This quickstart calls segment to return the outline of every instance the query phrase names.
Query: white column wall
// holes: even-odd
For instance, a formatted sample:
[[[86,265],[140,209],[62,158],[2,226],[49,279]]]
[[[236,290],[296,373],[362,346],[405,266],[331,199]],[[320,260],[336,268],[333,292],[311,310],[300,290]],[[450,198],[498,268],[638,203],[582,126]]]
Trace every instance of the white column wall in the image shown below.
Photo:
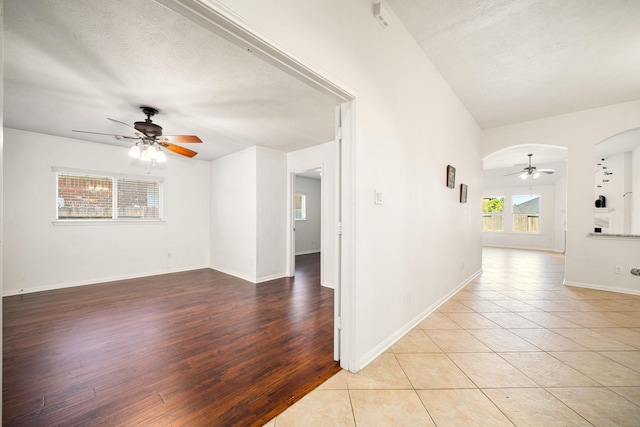
[[[209,163],[170,155],[167,163],[151,168],[150,175],[164,178],[164,216],[162,222],[116,222],[55,225],[56,184],[53,166],[101,172],[148,176],[146,166],[127,157],[127,148],[4,128],[4,238],[3,267],[4,295],[65,287],[200,268],[208,267],[209,194],[208,185]]]
[[[566,283],[581,286],[640,294],[640,278],[629,274],[629,268],[640,267],[638,256],[640,252],[640,238],[628,238],[624,239],[588,236],[593,231],[594,195],[593,187],[594,173],[595,145],[605,139],[614,135],[640,126],[640,101],[626,103],[599,108],[503,127],[483,130],[483,157],[498,150],[516,144],[538,143],[568,147],[567,207]],[[615,274],[615,266],[622,266],[624,274]]]
[[[286,170],[287,166],[286,153],[262,147],[256,147],[256,173],[257,183],[256,192],[257,208],[256,253],[257,266],[255,282],[261,282],[286,276],[286,242],[287,202],[287,181]]]
[[[354,339],[355,370],[367,364],[427,315],[481,268],[480,198],[482,165],[479,145],[480,129],[401,23],[391,12],[389,19],[390,26],[383,30],[372,13],[371,0],[304,2],[293,0],[258,2],[251,0],[202,1],[223,7],[275,45],[355,95],[355,179],[356,183],[355,214],[356,230],[345,230],[355,234],[355,280],[353,313],[355,329],[349,333]],[[459,188],[449,190],[445,185],[445,173],[448,163],[458,168],[457,182],[469,185],[469,204],[459,204]],[[373,204],[374,190],[383,192],[385,200],[383,205]]]
[[[632,194],[626,197],[631,197],[632,213],[632,226],[631,224],[632,234],[640,235],[640,146],[632,152],[632,168],[631,166],[632,174]]]
[[[210,264],[211,268],[251,281],[255,282],[257,275],[257,172],[256,168],[257,150],[255,146],[212,161],[210,184],[211,189],[210,222]]]
[[[566,224],[567,206],[566,183],[566,176],[563,176],[556,181],[555,186],[555,226],[554,251],[559,252],[565,252],[566,236]]]
[[[3,223],[3,190],[4,186],[3,179],[3,165],[4,161],[3,148],[3,132],[0,136],[0,271],[3,271],[3,254],[4,250]],[[3,91],[4,73],[3,66],[0,70],[0,130],[4,128],[3,123]],[[3,0],[0,0],[0,58],[3,58],[3,21],[4,17],[3,6]],[[3,354],[2,348],[3,336],[2,332],[3,328],[3,315],[2,300],[0,297],[0,354]],[[0,360],[0,402],[2,399],[2,360]],[[0,274],[0,296],[4,294],[3,279],[2,274]],[[0,404],[0,421],[2,418],[2,409]]]

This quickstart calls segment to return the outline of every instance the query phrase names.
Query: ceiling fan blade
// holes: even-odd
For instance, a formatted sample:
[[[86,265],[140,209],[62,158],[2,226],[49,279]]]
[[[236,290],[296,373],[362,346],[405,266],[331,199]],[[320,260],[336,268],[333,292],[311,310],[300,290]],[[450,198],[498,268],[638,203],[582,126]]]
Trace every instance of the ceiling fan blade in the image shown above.
[[[173,143],[201,143],[202,141],[200,138],[194,135],[163,135],[160,137],[166,139],[166,142]]]
[[[135,140],[140,139],[139,137],[129,136],[114,134],[106,133],[94,132],[78,130],[71,130],[74,132],[91,134],[102,135],[112,136],[117,138],[120,139],[126,139]]]
[[[181,155],[192,158],[193,157],[198,154],[198,153],[194,151],[174,144],[162,142],[159,142],[160,145],[168,150]]]
[[[502,176],[509,176],[525,173],[527,173],[527,171],[521,171],[523,170],[511,173],[504,175]]]
[[[124,122],[117,120],[109,118],[106,118],[109,120],[118,123],[122,124],[137,131],[138,130],[134,127]]]
[[[553,169],[538,169],[537,171],[541,173],[550,174],[554,173],[556,171]]]

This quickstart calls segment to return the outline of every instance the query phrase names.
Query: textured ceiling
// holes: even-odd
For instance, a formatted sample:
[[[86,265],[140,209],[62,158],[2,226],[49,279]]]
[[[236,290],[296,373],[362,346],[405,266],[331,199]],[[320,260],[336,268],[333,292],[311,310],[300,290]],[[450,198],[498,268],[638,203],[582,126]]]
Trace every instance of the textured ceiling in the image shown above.
[[[139,105],[150,105],[161,111],[153,120],[162,126],[165,134],[196,134],[203,140],[203,144],[187,146],[198,151],[200,159],[213,159],[255,144],[285,151],[291,151],[330,141],[334,136],[334,114],[336,101],[284,73],[237,46],[150,0],[4,0],[4,122],[7,127],[124,146],[130,145],[109,137],[73,133],[72,129],[131,135],[130,128],[108,121],[107,117],[129,123],[143,119]]]
[[[640,99],[640,0],[386,0],[454,91],[483,128],[488,128]]]
[[[150,0],[4,0],[5,126],[117,145],[128,145],[111,138],[71,133],[72,129],[111,133],[128,133],[127,127],[108,121],[107,117],[130,123],[144,118],[137,107],[149,104],[161,111],[153,120],[163,126],[165,134],[197,134],[205,142],[196,146],[201,159],[212,159],[255,144],[290,151],[332,140],[335,101],[269,65],[249,53]],[[387,0],[390,5],[474,117],[485,128],[524,121],[611,104],[640,99],[640,1],[603,0]],[[499,155],[503,167],[527,161],[518,149]],[[534,158],[545,161],[545,147],[537,146]]]
[[[422,49],[481,126],[487,128],[533,120],[556,115],[640,99],[640,0],[572,0],[550,1],[528,0],[387,0],[390,6],[403,22]],[[519,145],[493,154],[484,159],[486,181],[519,169],[513,165],[527,162],[527,153],[534,153],[533,162],[541,167],[555,167],[559,174],[543,177],[549,181],[561,175],[567,154],[565,150],[543,145]]]

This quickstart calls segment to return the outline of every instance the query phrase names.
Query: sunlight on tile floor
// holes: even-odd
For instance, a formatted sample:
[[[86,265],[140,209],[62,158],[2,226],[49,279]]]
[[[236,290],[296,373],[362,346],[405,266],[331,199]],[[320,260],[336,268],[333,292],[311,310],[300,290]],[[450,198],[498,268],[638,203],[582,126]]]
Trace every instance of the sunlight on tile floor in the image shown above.
[[[342,371],[268,423],[265,427],[318,426],[551,426],[640,426],[640,296],[562,286],[564,257],[554,253],[486,248],[483,252],[483,273],[358,374]]]

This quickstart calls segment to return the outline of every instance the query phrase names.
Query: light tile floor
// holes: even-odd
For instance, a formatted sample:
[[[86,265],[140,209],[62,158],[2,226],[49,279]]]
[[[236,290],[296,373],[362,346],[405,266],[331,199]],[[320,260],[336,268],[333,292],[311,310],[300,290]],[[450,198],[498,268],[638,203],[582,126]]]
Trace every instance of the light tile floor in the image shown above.
[[[315,426],[535,426],[640,426],[640,296],[562,286],[564,257],[553,253],[486,248],[483,252],[483,273],[358,374],[341,371],[267,424],[266,427]]]

